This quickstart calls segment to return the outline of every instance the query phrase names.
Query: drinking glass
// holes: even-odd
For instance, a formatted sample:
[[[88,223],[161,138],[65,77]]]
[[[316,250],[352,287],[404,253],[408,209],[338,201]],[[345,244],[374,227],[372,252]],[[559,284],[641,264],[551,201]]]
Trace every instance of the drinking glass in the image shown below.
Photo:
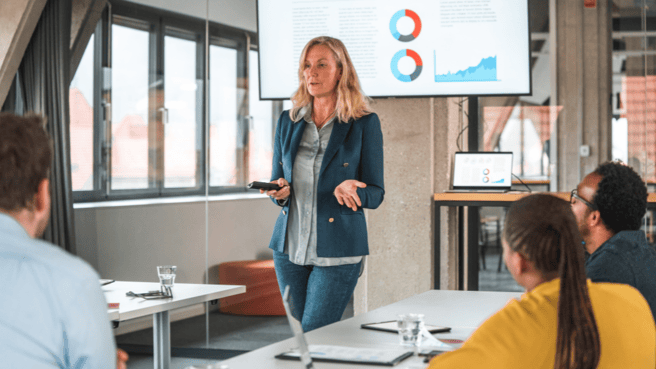
[[[176,271],[177,267],[170,265],[165,265],[161,266],[157,266],[157,271],[161,286],[166,289],[170,289],[174,285],[174,281],[176,276]]]
[[[401,345],[419,347],[421,344],[422,336],[421,332],[424,326],[424,314],[403,314],[398,316],[397,324],[399,335],[399,341]]]

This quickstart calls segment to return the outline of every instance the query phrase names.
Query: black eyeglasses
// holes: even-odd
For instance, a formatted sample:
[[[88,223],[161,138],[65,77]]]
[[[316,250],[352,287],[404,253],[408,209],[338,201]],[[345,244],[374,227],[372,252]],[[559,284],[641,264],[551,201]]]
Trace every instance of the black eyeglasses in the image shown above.
[[[126,293],[126,296],[131,297],[139,297],[148,300],[160,299],[173,298],[171,287],[165,286],[161,286],[160,291],[151,291],[144,293],[137,293],[130,291]]]
[[[584,199],[580,196],[579,197],[577,189],[575,189],[571,191],[570,196],[570,204],[573,204],[575,198],[580,201],[584,203],[587,206],[593,211],[598,210],[596,205]]]

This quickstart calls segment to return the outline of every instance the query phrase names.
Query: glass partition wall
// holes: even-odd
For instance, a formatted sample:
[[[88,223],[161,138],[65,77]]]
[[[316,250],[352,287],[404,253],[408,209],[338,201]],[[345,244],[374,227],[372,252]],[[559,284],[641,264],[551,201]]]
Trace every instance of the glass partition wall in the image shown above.
[[[561,108],[553,106],[550,98],[553,79],[551,74],[550,37],[549,17],[550,11],[549,1],[530,1],[530,7],[532,95],[526,96],[479,97],[478,132],[479,151],[504,151],[513,152],[513,190],[522,191],[549,191],[552,172],[550,144],[553,126]],[[501,236],[507,207],[481,207],[478,209],[479,223],[472,225],[478,228],[478,289],[489,291],[523,291],[522,287],[517,284],[504,265],[501,244]],[[470,208],[469,212],[477,210]]]
[[[70,84],[71,138],[71,161],[76,217],[88,219],[89,229],[78,227],[78,240],[91,240],[97,249],[97,260],[90,260],[103,279],[157,282],[156,265],[177,264],[176,283],[226,283],[219,279],[219,263],[241,260],[271,259],[268,244],[271,226],[257,227],[258,215],[270,220],[270,211],[276,211],[268,199],[246,192],[245,185],[254,180],[268,180],[271,172],[274,127],[282,108],[282,102],[260,101],[258,85],[258,57],[254,2],[215,3],[210,1],[180,2],[165,0],[109,0]],[[291,337],[285,317],[273,318],[228,316],[219,312],[219,305],[207,304],[171,311],[172,368],[209,363]],[[121,323],[115,331],[118,345],[131,353],[130,366],[151,367],[153,337],[151,317]]]
[[[563,113],[563,106],[556,106],[551,98],[557,86],[555,59],[550,51],[554,45],[550,45],[550,25],[555,23],[550,6],[558,1],[531,2],[532,82],[533,92],[532,96],[479,98],[479,151],[510,151],[514,152],[513,190],[556,191],[557,175],[552,157],[557,151],[558,142],[554,140],[556,118]],[[656,187],[656,9],[652,0],[611,1],[610,12],[612,73],[611,116],[598,118],[611,120],[612,153],[610,157],[622,161],[635,169],[647,183],[648,192],[654,192]],[[502,262],[500,240],[506,208],[480,208],[479,239],[479,290],[518,290]],[[649,210],[643,220],[643,229],[652,245],[656,241],[653,211]],[[586,156],[570,149],[573,160],[580,160]],[[570,118],[573,125],[580,118]]]
[[[254,2],[179,2],[168,0],[110,0],[71,82],[70,93],[72,176],[77,218],[84,218],[91,227],[77,227],[78,241],[95,245],[97,258],[91,261],[103,278],[157,282],[155,267],[162,264],[178,265],[177,283],[219,283],[218,264],[231,260],[269,259],[269,228],[257,226],[258,214],[271,210],[267,199],[249,198],[244,186],[251,181],[270,178],[274,127],[281,110],[290,108],[290,102],[259,101],[257,65],[258,57]],[[550,98],[555,88],[554,61],[550,45],[551,1],[531,1],[531,63],[533,92],[532,96],[479,98],[478,150],[514,152],[514,188],[548,191],[555,175],[553,158],[555,122],[562,110]],[[656,188],[656,116],[654,112],[656,36],[653,7],[645,0],[612,2],[613,36],[612,155],[634,167],[648,181],[650,193]],[[289,337],[285,318],[267,320],[249,316],[237,324],[245,330],[237,331],[235,320],[217,312],[218,306],[210,304],[172,312],[171,337],[176,368],[233,355]],[[479,224],[479,290],[520,290],[502,263],[500,242],[505,208],[481,208]],[[120,325],[116,330],[119,345],[132,349],[132,362],[149,359],[148,348],[153,342],[148,318]],[[653,243],[653,213],[645,216],[645,230]],[[221,200],[215,195],[232,193],[247,196],[240,200]],[[262,323],[271,327],[267,332],[257,331]]]
[[[619,159],[634,168],[647,182],[648,192],[654,192],[656,187],[656,10],[652,0],[639,0],[631,2],[621,1],[613,9],[612,86],[613,90],[612,101],[612,151],[613,158]],[[643,228],[650,243],[655,243],[654,211],[648,211],[644,219]]]

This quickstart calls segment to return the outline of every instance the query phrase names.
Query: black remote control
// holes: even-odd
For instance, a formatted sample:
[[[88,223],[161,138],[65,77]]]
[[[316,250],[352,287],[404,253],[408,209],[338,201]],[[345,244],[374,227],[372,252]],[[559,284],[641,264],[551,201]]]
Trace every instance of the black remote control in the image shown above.
[[[277,183],[263,182],[256,182],[258,181],[248,184],[247,187],[249,189],[262,189],[266,191],[273,190],[279,190],[283,187],[279,187]]]

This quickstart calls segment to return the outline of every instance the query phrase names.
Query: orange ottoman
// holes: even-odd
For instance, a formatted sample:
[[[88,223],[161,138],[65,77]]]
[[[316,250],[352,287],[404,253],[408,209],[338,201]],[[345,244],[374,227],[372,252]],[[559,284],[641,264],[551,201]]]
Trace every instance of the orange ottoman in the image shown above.
[[[246,261],[238,261],[221,263],[218,268],[219,274],[219,281],[221,284],[246,285],[246,293],[220,299],[219,311],[223,313],[239,315],[282,316],[286,315],[275,273],[273,260],[250,260]]]

